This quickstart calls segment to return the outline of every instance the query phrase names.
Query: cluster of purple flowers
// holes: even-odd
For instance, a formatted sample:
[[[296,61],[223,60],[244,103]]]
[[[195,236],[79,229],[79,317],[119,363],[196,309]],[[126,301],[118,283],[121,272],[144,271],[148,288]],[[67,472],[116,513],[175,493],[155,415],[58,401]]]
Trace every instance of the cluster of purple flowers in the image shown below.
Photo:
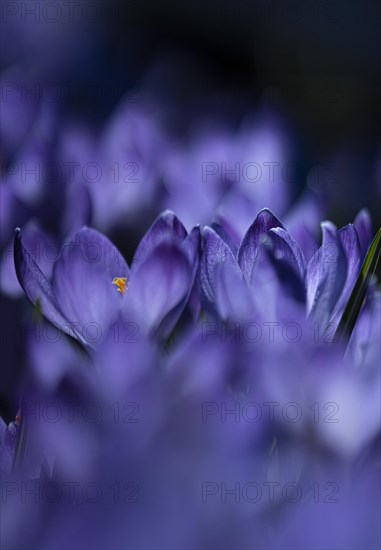
[[[23,311],[22,334],[16,337],[23,347],[25,367],[13,393],[20,402],[15,422],[0,421],[2,514],[1,533],[3,548],[76,549],[164,548],[377,549],[380,539],[379,461],[380,415],[380,292],[374,277],[367,280],[365,297],[350,333],[339,330],[373,237],[369,214],[362,209],[353,222],[340,229],[327,220],[318,225],[323,213],[321,198],[309,188],[294,205],[283,170],[294,158],[279,121],[267,112],[234,135],[216,128],[199,129],[189,144],[172,143],[153,116],[157,109],[123,106],[99,136],[72,123],[60,124],[60,116],[43,103],[28,110],[24,125],[7,131],[7,158],[2,185],[2,293]],[[34,306],[27,305],[21,290]]]

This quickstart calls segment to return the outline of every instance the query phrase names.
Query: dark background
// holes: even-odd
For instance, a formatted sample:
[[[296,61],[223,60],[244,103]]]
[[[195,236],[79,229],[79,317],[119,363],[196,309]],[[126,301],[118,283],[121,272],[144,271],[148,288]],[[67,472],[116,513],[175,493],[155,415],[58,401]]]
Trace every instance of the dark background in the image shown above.
[[[194,118],[214,115],[227,118],[234,125],[263,99],[287,113],[299,137],[301,164],[306,172],[300,175],[299,187],[312,165],[332,163],[327,184],[331,187],[330,212],[336,223],[348,223],[360,207],[367,205],[379,225],[381,221],[379,208],[380,149],[381,65],[381,3],[376,0],[295,0],[269,0],[180,1],[147,0],[115,3],[105,27],[99,62],[94,65],[94,78],[101,70],[113,90],[134,87],[142,82],[166,104],[172,115],[167,122],[172,131],[182,132]],[[108,98],[102,97],[97,112],[107,112],[117,98],[117,93]]]

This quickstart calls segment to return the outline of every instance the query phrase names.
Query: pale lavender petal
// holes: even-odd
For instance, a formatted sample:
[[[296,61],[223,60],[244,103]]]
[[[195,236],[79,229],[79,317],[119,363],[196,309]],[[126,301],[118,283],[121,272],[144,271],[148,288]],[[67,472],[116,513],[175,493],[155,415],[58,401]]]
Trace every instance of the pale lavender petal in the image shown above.
[[[345,282],[347,274],[347,264],[345,254],[335,226],[329,222],[324,222],[321,224],[323,233],[323,243],[308,263],[306,273],[307,295],[307,313],[316,321],[323,324],[327,323],[334,308],[342,292]]]
[[[364,208],[357,215],[354,221],[354,225],[356,229],[358,236],[361,250],[361,254],[363,258],[364,258],[371,242],[373,233],[372,232],[372,226],[370,214],[368,210]]]
[[[202,307],[207,310],[213,312],[215,311],[215,287],[216,269],[219,264],[230,264],[237,273],[242,273],[230,248],[212,228],[206,226],[203,233],[203,249],[201,258],[199,283],[200,289],[200,296]]]
[[[229,264],[220,264],[216,270],[215,286],[216,306],[219,316],[223,320],[228,320],[240,322],[245,321],[253,317],[255,311],[255,307],[251,295],[250,291],[243,276],[242,272],[240,273]]]
[[[352,289],[359,272],[361,265],[361,249],[360,244],[355,226],[349,223],[348,225],[339,230],[338,234],[343,248],[345,252],[347,263],[347,279],[344,287],[343,294],[347,298],[349,298],[349,294]]]
[[[129,275],[129,270],[125,261],[113,244],[104,236],[95,230],[88,228],[83,228],[73,238],[70,242],[63,246],[60,257],[54,266],[53,281],[53,287],[60,307],[68,320],[74,324],[79,323],[78,329],[86,340],[90,341],[100,339],[111,318],[119,308],[124,298],[113,283],[113,279],[125,277],[128,285]]]
[[[130,284],[125,296],[126,300],[123,305],[123,314],[127,319],[137,323],[144,334],[153,334],[164,323],[163,332],[169,332],[173,327],[186,304],[192,281],[192,269],[186,253],[178,242],[163,240],[136,268],[133,273]]]

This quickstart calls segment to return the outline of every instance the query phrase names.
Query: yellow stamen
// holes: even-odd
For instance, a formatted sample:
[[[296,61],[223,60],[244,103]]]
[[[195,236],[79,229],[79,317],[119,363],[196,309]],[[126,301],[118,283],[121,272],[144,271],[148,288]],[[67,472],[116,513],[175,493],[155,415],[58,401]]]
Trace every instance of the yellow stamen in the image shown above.
[[[123,294],[126,292],[127,286],[127,278],[125,277],[115,277],[111,283],[117,286],[117,291]]]

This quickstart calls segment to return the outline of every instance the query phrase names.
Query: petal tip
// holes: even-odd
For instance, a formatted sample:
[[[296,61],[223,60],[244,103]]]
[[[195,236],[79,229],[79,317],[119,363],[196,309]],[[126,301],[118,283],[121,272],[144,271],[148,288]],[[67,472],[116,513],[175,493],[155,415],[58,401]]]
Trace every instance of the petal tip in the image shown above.
[[[336,230],[337,228],[335,224],[331,221],[329,220],[325,220],[320,223],[321,228],[331,229],[332,230]]]
[[[271,216],[275,216],[273,212],[268,207],[264,207],[258,212],[258,216],[260,216],[264,214],[271,215]]]
[[[158,217],[160,218],[162,217],[173,216],[174,218],[175,214],[171,209],[166,209],[160,213]]]

